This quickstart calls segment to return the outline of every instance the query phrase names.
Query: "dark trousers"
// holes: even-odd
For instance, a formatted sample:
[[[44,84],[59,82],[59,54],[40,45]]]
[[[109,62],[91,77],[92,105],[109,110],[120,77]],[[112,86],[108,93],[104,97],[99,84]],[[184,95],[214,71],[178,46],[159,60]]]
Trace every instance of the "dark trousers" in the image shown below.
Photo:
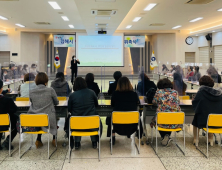
[[[11,143],[17,134],[17,130],[16,125],[17,120],[16,119],[12,119],[11,122],[11,132],[12,130],[11,135]],[[0,145],[1,143],[2,133],[0,133]],[[9,134],[7,137],[9,141]]]
[[[172,132],[163,131],[159,131],[159,132],[161,136],[161,138],[165,138],[163,137],[168,134],[170,137],[171,133]]]
[[[74,80],[73,79],[75,73],[75,79],[77,76],[77,69],[72,69],[71,81],[73,84]]]

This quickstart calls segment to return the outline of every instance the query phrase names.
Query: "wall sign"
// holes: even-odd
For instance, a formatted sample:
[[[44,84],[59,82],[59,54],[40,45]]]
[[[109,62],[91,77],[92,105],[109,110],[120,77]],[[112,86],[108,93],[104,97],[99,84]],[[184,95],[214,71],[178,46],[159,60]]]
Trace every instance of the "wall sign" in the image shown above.
[[[124,41],[125,47],[131,47],[129,48],[136,47],[145,47],[145,36],[124,36]]]
[[[75,35],[54,35],[54,47],[75,47]]]

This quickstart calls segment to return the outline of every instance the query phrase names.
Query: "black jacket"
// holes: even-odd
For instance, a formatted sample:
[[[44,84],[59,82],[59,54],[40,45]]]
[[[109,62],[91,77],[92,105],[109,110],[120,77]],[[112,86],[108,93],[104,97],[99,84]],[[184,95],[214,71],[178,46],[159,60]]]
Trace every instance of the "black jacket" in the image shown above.
[[[80,64],[80,62],[76,60],[75,64],[74,62],[74,58],[72,61],[71,59],[71,69],[76,70],[77,70],[77,64]]]
[[[108,94],[110,95],[114,94],[113,93],[116,89],[117,85],[117,81],[116,81],[113,83],[109,84]]]
[[[201,86],[195,98],[192,102],[193,108],[195,112],[194,121],[193,119],[192,125],[193,125],[199,128],[203,128],[206,127],[207,123],[208,115],[212,113],[217,114],[222,114],[222,108],[221,110],[222,102],[222,94],[221,90],[217,90],[213,88],[205,86]]]
[[[157,90],[157,87],[153,81],[148,80],[144,80],[144,81],[139,82],[137,88],[137,89],[140,94],[140,95],[145,96],[147,91],[151,88],[155,88],[153,89]]]
[[[67,81],[61,81],[61,80],[60,78],[56,78],[53,82],[52,80],[51,86],[55,91],[58,97],[59,96],[67,96],[67,97],[69,96],[71,92],[71,87],[70,89],[69,85]]]
[[[8,113],[10,115],[10,119],[12,124],[16,124],[17,118],[17,116],[15,114],[17,110],[17,107],[14,102],[12,98],[8,98],[1,95],[0,98],[0,114],[3,114]],[[8,126],[0,126],[0,131],[8,130]]]
[[[97,83],[94,82],[90,83],[87,82],[87,86],[89,90],[90,89],[94,91],[97,97],[98,97],[98,95],[100,92],[100,90]]]
[[[98,100],[96,95],[95,92],[87,88],[84,89],[76,91],[70,95],[68,103],[68,110],[71,114],[73,116],[83,116],[98,115],[96,111],[96,107],[98,106]]]
[[[9,92],[8,89],[7,90],[3,90],[2,93],[4,95],[8,93]]]

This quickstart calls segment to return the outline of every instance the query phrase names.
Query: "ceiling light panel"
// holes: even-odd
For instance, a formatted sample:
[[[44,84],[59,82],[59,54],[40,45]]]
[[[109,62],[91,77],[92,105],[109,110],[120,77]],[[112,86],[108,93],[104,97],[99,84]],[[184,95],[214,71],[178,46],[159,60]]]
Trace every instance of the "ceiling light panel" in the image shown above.
[[[73,25],[69,25],[70,28],[74,28],[74,26]]]
[[[61,16],[64,21],[69,21],[68,17],[64,16]]]
[[[128,29],[132,27],[132,25],[128,25],[126,28]]]
[[[20,27],[26,27],[24,25],[18,24],[14,24]]]
[[[190,21],[191,22],[195,22],[200,20],[204,18],[203,17],[200,17],[196,18]]]
[[[221,9],[218,9],[218,11],[222,11],[222,7]]]
[[[133,21],[133,22],[137,22],[142,18],[140,17],[135,17]]]
[[[1,16],[0,15],[0,19],[4,20],[8,20],[8,18]]]
[[[181,27],[181,25],[179,25],[174,27],[171,29],[176,29]]]
[[[145,11],[149,11],[154,8],[157,4],[155,3],[151,3],[143,10]]]
[[[58,4],[57,2],[53,1],[48,1],[49,4],[55,9],[61,9],[61,8]]]

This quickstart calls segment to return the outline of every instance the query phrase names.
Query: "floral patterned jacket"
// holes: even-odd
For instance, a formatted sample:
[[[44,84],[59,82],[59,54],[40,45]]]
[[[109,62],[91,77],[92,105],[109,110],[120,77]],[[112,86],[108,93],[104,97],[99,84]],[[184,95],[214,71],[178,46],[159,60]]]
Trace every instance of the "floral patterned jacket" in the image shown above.
[[[153,104],[155,104],[158,106],[157,109],[155,117],[153,118],[151,123],[150,124],[151,128],[152,127],[156,125],[156,121],[157,113],[160,112],[180,112],[181,110],[180,105],[179,107],[180,102],[178,98],[178,93],[176,90],[169,88],[165,88],[167,89],[159,89],[157,90],[155,95],[153,99]],[[182,125],[171,125],[159,124],[158,126],[162,128],[172,129],[181,128],[182,128]]]

